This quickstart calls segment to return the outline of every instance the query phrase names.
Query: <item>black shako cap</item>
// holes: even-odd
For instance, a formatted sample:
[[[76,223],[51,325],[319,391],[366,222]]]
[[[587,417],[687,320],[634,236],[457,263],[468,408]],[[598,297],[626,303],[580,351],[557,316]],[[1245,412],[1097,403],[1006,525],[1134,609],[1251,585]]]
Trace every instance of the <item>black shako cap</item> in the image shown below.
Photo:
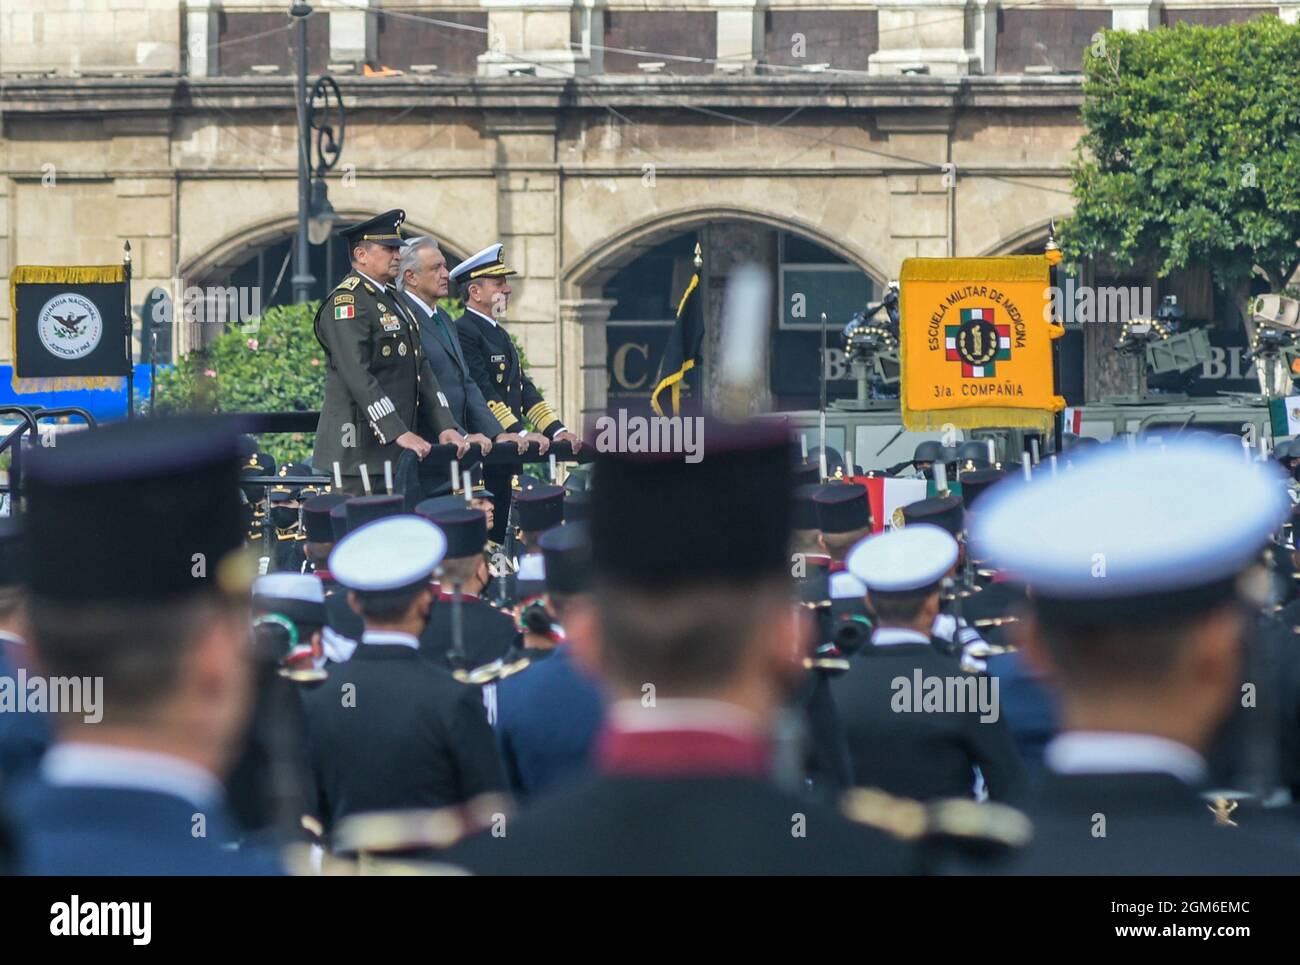
[[[239,497],[240,461],[236,426],[227,420],[191,416],[132,420],[61,436],[56,447],[33,450],[24,476],[27,499],[25,519],[29,548],[26,556],[32,593],[39,597],[89,603],[171,600],[214,589],[232,593],[247,589],[249,576],[232,556],[241,547],[243,522]]]
[[[902,513],[906,525],[925,523],[936,525],[957,538],[964,529],[964,515],[962,498],[955,495],[932,497],[902,506]]]
[[[556,485],[544,484],[521,490],[514,495],[517,506],[517,517],[519,528],[525,532],[539,532],[561,524],[564,519],[564,489]]]
[[[402,495],[375,494],[375,495],[351,497],[345,503],[345,516],[347,524],[347,531],[351,533],[367,523],[389,516],[403,514],[405,507],[405,501]]]
[[[545,574],[545,588],[549,593],[572,594],[587,592],[591,588],[592,574],[592,559],[589,527],[583,522],[570,522],[545,532],[537,541],[544,558]]]
[[[432,513],[425,517],[439,527],[443,532],[447,541],[447,549],[444,558],[450,559],[471,557],[480,554],[484,550],[488,535],[485,512],[471,508],[455,508]]]
[[[776,420],[732,424],[704,417],[702,459],[692,464],[680,453],[598,453],[595,460],[590,519],[595,580],[654,589],[684,588],[702,583],[749,584],[762,577],[788,575],[788,542],[793,508],[792,461],[788,426]]]
[[[813,496],[813,500],[819,529],[825,533],[835,534],[852,532],[872,526],[872,521],[867,488],[859,483],[832,482],[820,487]]]
[[[311,497],[303,504],[302,515],[306,540],[312,542],[331,543],[336,541],[331,514],[335,507],[343,505],[348,498],[344,493],[332,492]]]

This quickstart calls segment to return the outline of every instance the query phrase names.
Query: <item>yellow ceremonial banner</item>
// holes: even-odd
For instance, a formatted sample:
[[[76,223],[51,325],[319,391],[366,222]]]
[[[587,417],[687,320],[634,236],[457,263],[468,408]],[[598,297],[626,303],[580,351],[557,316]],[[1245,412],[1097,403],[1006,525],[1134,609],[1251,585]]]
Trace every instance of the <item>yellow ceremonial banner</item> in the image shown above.
[[[938,259],[916,258],[904,260],[900,280],[901,419],[910,431],[936,430],[948,424],[961,428],[996,427],[1050,430],[1053,414],[1065,407],[1065,400],[1055,394],[1051,342],[1063,334],[1063,329],[1049,321],[1050,281],[1049,260],[1044,256],[1011,256],[983,258]]]

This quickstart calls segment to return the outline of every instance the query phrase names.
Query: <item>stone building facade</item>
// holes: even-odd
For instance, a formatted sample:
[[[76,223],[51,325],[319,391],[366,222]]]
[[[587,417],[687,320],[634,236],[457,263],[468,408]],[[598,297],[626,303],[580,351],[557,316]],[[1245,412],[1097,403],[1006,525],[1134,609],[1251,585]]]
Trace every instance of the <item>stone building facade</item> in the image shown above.
[[[619,324],[664,325],[696,240],[704,250],[706,294],[716,306],[726,271],[740,259],[767,263],[777,278],[773,355],[807,355],[815,327],[791,317],[792,285],[811,283],[813,318],[822,281],[845,298],[877,292],[908,256],[980,255],[1040,248],[1050,221],[1070,212],[1069,167],[1079,137],[1080,56],[1101,28],[1158,29],[1183,21],[1214,24],[1266,13],[1296,21],[1300,3],[1202,0],[382,0],[313,0],[308,25],[309,70],[337,78],[348,110],[343,160],[327,177],[330,201],[342,219],[402,206],[411,229],[435,236],[454,259],[499,240],[521,275],[509,317],[540,385],[571,423],[604,406],[612,390],[643,388],[654,351],[649,344],[619,343]],[[289,287],[284,262],[297,211],[293,25],[281,0],[34,0],[0,10],[0,284],[16,264],[106,264],[119,260],[125,240],[133,244],[136,300],[155,285],[172,291],[254,277],[261,292],[283,302]],[[773,397],[797,405],[806,394],[773,359]],[[198,325],[180,325],[174,348],[183,352],[206,337]],[[320,248],[318,273],[327,276],[338,253]],[[650,275],[655,279],[644,310],[631,306]]]

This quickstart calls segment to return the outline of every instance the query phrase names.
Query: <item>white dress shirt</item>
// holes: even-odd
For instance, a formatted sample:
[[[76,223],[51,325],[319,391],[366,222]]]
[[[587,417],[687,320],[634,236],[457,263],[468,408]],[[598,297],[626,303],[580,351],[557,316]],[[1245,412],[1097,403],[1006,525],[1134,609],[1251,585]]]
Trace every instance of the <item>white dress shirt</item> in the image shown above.
[[[153,791],[180,797],[200,809],[209,807],[220,801],[222,795],[220,782],[211,772],[190,761],[165,753],[125,747],[70,741],[57,743],[47,751],[41,763],[41,773],[46,782],[55,786],[98,787]]]
[[[1205,776],[1206,764],[1202,756],[1186,745],[1154,735],[1117,732],[1075,731],[1061,734],[1046,746],[1044,759],[1047,767],[1056,773],[1067,774],[1162,773],[1169,774],[1188,784],[1198,784]]]

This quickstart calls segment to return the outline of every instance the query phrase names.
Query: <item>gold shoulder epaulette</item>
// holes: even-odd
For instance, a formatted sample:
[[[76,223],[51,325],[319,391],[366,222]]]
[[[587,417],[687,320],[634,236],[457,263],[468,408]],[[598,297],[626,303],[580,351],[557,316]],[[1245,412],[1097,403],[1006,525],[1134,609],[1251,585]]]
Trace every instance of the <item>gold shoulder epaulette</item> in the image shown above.
[[[911,841],[920,839],[927,830],[927,817],[925,805],[918,801],[894,796],[875,788],[853,788],[841,797],[841,812],[853,822],[879,830],[899,839]]]
[[[935,837],[955,838],[975,842],[983,842],[1010,848],[1023,847],[1032,837],[1032,825],[1028,817],[1017,809],[1002,804],[961,799],[949,799],[927,803],[895,796],[874,788],[854,788],[841,797],[841,810],[850,820],[885,832],[903,840],[914,841]]]
[[[980,802],[963,799],[949,799],[930,803],[927,836],[941,836],[988,842],[1010,848],[1021,848],[1030,841],[1033,835],[1032,823],[1024,813],[1010,806],[990,801]]]

